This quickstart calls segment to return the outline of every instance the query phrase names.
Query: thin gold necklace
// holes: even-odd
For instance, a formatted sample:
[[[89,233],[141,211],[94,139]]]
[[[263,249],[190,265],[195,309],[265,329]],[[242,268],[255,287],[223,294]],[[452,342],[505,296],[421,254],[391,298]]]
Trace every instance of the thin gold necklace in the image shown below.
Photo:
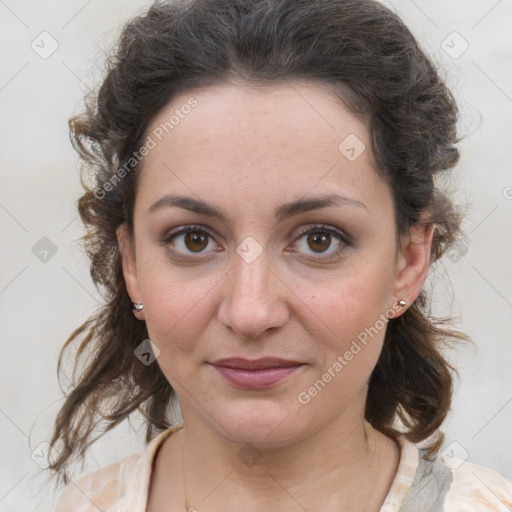
[[[189,507],[188,504],[188,500],[186,491],[184,469],[184,462],[185,440],[185,432],[183,436],[182,455],[182,480],[184,495],[185,504],[185,508],[186,512],[193,512],[196,510],[194,509]]]
[[[182,451],[182,481],[184,494],[185,508],[186,512],[199,512],[193,507],[189,507],[187,495],[186,491],[185,478],[184,462],[185,440],[185,432],[183,436]],[[367,438],[370,428],[373,428],[371,424],[364,419],[364,424],[365,434]]]

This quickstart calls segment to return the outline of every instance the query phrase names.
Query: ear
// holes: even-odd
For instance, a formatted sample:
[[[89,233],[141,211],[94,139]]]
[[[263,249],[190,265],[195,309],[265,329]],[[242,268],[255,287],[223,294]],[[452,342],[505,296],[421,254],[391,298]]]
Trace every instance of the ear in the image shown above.
[[[421,222],[411,228],[408,235],[401,238],[401,247],[399,251],[396,267],[397,271],[394,284],[394,292],[397,300],[404,299],[410,306],[418,296],[428,275],[430,263],[431,249],[434,231],[436,226],[434,223],[425,223]]]
[[[116,232],[121,255],[123,273],[126,286],[129,296],[133,303],[137,303],[141,302],[141,298],[138,281],[135,260],[135,249],[133,241],[128,231],[126,223],[123,223],[118,227]],[[142,310],[134,313],[137,319],[144,320],[144,314]]]

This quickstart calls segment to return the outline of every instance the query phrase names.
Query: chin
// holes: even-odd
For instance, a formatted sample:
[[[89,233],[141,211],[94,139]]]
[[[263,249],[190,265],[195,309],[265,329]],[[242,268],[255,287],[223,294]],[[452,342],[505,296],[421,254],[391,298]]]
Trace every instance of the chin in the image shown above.
[[[307,436],[311,427],[312,418],[308,419],[303,413],[307,412],[312,413],[301,406],[284,406],[276,401],[260,399],[257,404],[252,400],[236,405],[232,403],[226,408],[219,407],[217,411],[222,411],[222,418],[221,429],[217,423],[213,425],[218,434],[227,440],[247,444],[253,444],[265,448],[283,446]]]

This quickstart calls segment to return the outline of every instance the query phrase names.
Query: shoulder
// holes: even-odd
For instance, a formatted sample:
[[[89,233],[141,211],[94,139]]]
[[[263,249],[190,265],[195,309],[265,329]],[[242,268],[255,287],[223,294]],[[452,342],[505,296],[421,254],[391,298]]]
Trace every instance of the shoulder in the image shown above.
[[[71,482],[62,492],[57,503],[55,512],[96,512],[99,510],[106,510],[112,506],[123,494],[123,484],[122,473],[127,472],[140,461],[142,452],[138,452],[93,472],[83,476]]]
[[[152,469],[153,462],[156,453],[166,437],[183,427],[183,423],[171,427],[157,435],[142,449],[120,460],[77,479],[64,488],[58,499],[55,512],[92,512],[112,510],[145,510],[145,505]]]
[[[458,457],[446,457],[442,459],[445,465],[451,469],[452,475],[452,481],[447,493],[445,501],[445,512],[480,512],[501,511],[506,512],[512,510],[512,483],[496,471],[491,469],[462,459]]]
[[[512,483],[496,471],[462,459],[453,455],[447,455],[447,450],[431,458],[427,457],[423,449],[402,437],[398,439],[401,449],[401,457],[397,474],[381,512],[452,512],[510,512],[512,508]]]

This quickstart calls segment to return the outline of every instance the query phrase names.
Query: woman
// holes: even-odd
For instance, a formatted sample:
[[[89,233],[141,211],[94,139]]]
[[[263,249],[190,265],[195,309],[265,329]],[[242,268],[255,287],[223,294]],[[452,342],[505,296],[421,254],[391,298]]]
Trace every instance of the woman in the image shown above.
[[[439,452],[444,438],[439,428],[451,408],[452,369],[441,353],[442,344],[470,338],[428,315],[429,300],[422,288],[429,270],[459,236],[462,217],[447,196],[435,187],[435,176],[457,164],[456,104],[433,66],[399,18],[378,2],[357,0],[184,0],[157,4],[125,26],[99,93],[70,124],[73,143],[94,178],[77,204],[88,233],[84,236],[94,282],[105,291],[106,306],[71,335],[64,348],[83,337],[76,360],[89,358],[58,416],[51,445],[57,455],[50,466],[68,485],[58,501],[57,512],[84,510],[177,511],[376,511],[493,510],[512,506],[512,485],[494,471]],[[138,409],[147,417],[146,449],[70,483],[65,467],[73,457],[83,457],[98,421],[106,421],[108,431]],[[172,407],[178,397],[184,422],[173,421]]]

